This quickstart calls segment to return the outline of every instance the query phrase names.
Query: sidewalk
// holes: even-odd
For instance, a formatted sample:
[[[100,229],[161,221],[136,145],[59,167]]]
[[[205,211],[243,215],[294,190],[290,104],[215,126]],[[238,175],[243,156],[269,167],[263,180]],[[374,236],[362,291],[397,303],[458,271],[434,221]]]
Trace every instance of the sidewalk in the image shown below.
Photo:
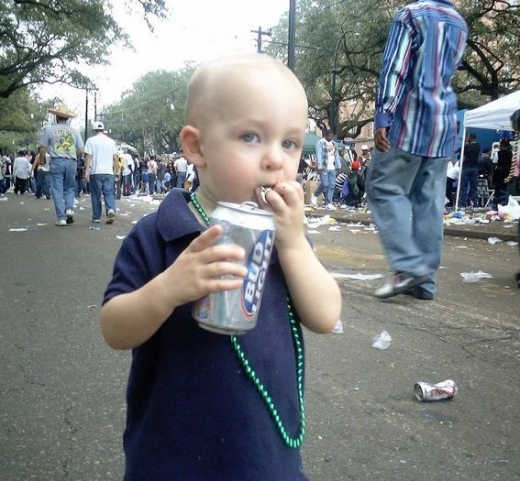
[[[467,210],[463,219],[452,219],[445,217],[444,231],[445,235],[465,237],[486,240],[491,237],[495,237],[505,242],[512,241],[517,241],[518,226],[517,225],[518,221],[502,220],[490,220],[489,223],[480,223],[479,219],[485,217],[486,211],[482,210],[472,211]],[[327,215],[339,222],[344,223],[359,223],[367,225],[373,222],[372,221],[369,208],[364,207],[352,210],[343,209],[329,210],[323,208],[307,206],[305,212],[308,217],[319,217]]]
[[[444,231],[445,235],[473,238],[486,240],[491,237],[495,237],[504,242],[513,241],[518,241],[517,236],[518,230],[517,221],[505,220],[490,220],[489,223],[481,223],[480,219],[484,219],[488,210],[479,209],[474,211],[467,209],[464,218],[460,219],[453,219],[448,213],[445,217],[445,222]],[[305,213],[307,217],[320,217],[328,215],[338,222],[345,223],[360,223],[366,225],[373,223],[368,206],[350,210],[338,208],[335,210],[328,210],[324,208],[307,205],[305,208]],[[152,199],[160,201],[166,196],[162,194],[152,195]]]

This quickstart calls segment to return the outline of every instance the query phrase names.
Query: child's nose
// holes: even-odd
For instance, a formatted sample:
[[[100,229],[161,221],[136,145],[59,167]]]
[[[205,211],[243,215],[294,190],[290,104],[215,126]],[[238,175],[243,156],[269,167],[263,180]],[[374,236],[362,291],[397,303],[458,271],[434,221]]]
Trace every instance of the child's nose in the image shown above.
[[[282,168],[283,164],[283,159],[285,154],[283,148],[277,145],[271,145],[266,148],[264,155],[263,163],[265,168],[269,170],[277,170]]]

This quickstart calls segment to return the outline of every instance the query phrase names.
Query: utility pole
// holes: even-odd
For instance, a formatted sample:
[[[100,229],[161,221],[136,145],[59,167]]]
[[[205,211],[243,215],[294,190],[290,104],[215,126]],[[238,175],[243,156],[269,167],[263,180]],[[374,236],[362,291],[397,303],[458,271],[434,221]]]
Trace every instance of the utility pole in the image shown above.
[[[296,0],[290,0],[289,16],[288,37],[288,66],[294,73],[295,65],[295,39],[296,17]]]
[[[261,27],[259,25],[258,30],[254,30],[250,31],[257,34],[257,53],[261,53],[262,51],[262,36],[265,35],[270,37],[271,35],[271,31],[263,31]]]
[[[86,91],[85,106],[85,131],[84,135],[86,140],[88,137],[88,95],[89,89],[87,88],[84,90]]]

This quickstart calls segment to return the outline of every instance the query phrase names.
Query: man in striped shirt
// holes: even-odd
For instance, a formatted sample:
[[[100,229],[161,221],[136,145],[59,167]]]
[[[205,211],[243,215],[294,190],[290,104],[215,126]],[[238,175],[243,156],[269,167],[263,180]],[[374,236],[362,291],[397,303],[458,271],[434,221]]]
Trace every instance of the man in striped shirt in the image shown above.
[[[468,31],[466,23],[449,0],[419,0],[404,7],[395,15],[385,49],[376,102],[374,149],[367,179],[367,193],[373,217],[379,229],[383,245],[394,273],[392,279],[374,293],[377,298],[387,298],[401,293],[410,294],[419,299],[430,300],[436,296],[436,271],[440,265],[443,240],[443,218],[447,164],[455,149],[456,133],[456,96],[450,85],[464,51]]]

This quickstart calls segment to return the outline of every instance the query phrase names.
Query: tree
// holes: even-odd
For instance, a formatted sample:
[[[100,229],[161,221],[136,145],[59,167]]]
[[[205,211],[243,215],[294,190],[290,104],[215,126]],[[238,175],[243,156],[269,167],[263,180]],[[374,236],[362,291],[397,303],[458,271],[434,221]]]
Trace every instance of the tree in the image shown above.
[[[0,5],[0,98],[7,98],[18,90],[33,85],[47,83],[51,84],[63,83],[80,88],[93,87],[92,83],[78,68],[79,64],[89,65],[104,64],[110,52],[110,47],[117,42],[122,42],[128,46],[128,38],[111,14],[103,0],[1,0]],[[132,0],[142,7],[145,18],[149,25],[150,16],[164,16],[165,11],[164,0]]]
[[[390,11],[379,0],[353,0],[347,1],[322,0],[318,2],[310,0],[301,0],[298,5],[298,17],[296,49],[296,73],[305,87],[309,100],[309,114],[323,130],[328,124],[333,112],[339,112],[341,106],[349,105],[349,117],[342,116],[337,124],[336,133],[341,136],[348,135],[354,137],[358,135],[362,127],[373,120],[373,101],[381,62],[381,58],[392,15]],[[268,48],[269,54],[284,58],[285,49],[278,46],[280,39],[286,38],[286,19],[274,29],[273,36],[276,43]]]
[[[194,65],[186,64],[184,68],[175,72],[165,71],[150,72],[138,79],[129,91],[124,94],[120,102],[110,106],[101,114],[115,139],[133,144],[142,152],[154,153],[175,152],[180,150],[178,138],[180,131],[185,123],[185,107],[188,81],[194,69]]]
[[[472,107],[480,105],[482,101],[475,104],[475,94],[487,97],[491,100],[496,100],[501,96],[512,92],[520,88],[520,58],[518,54],[520,42],[520,4],[516,1],[494,0],[481,0],[477,2],[468,0],[464,0],[461,7],[461,11],[467,22],[470,30],[467,47],[461,67],[461,74],[456,78],[455,88],[468,103]],[[474,95],[464,95],[470,92]]]
[[[332,115],[343,110],[336,133],[353,137],[359,134],[362,126],[373,121],[373,109],[383,52],[392,19],[397,9],[410,2],[406,0],[300,0],[298,4],[296,37],[296,73],[304,85],[309,99],[309,115],[324,129]],[[520,58],[518,51],[520,36],[520,2],[501,0],[460,0],[457,7],[469,25],[469,38],[463,61],[453,83],[461,107],[473,108],[520,88]],[[268,52],[277,58],[286,59],[287,21],[285,17],[272,32],[273,43],[268,47]]]
[[[45,114],[45,110],[37,99],[31,96],[27,89],[21,89],[12,94],[9,99],[0,98],[0,147],[8,147],[12,151],[16,151],[22,148],[26,148],[35,151],[37,148],[37,143],[41,130]]]

